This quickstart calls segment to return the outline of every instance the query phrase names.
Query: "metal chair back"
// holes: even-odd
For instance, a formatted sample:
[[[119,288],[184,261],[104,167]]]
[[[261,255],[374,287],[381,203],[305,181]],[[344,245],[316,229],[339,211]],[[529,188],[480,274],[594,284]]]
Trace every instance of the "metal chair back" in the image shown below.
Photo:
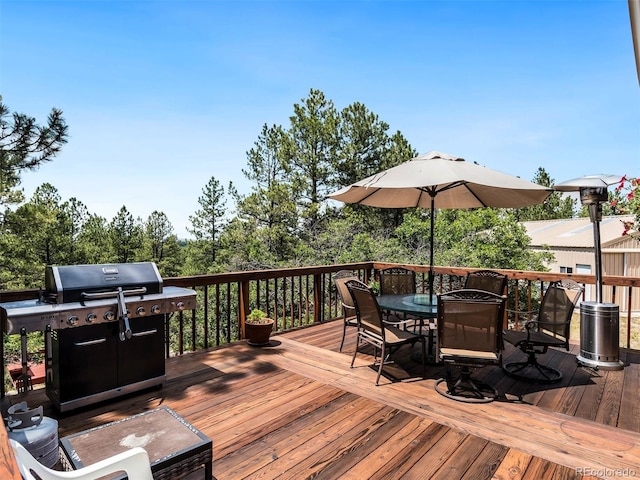
[[[438,334],[441,359],[446,362],[483,365],[489,363],[500,363],[502,347],[502,320],[504,313],[506,297],[486,291],[463,289],[442,294],[438,296]]]
[[[490,292],[501,295],[504,294],[507,286],[507,276],[501,273],[491,270],[479,270],[468,274],[464,288],[469,289],[481,290]]]
[[[356,309],[359,328],[364,332],[370,335],[377,337],[384,342],[385,334],[381,311],[373,293],[369,287],[363,283],[357,280],[349,280],[346,284],[349,292],[353,299]]]
[[[352,271],[346,270],[340,270],[333,277],[335,286],[342,305],[344,316],[355,315],[355,306],[352,298],[346,286],[346,282],[350,280],[359,280],[357,276]],[[348,312],[344,312],[345,308]]]
[[[553,282],[549,285],[543,297],[538,314],[538,330],[554,337],[564,339],[567,350],[570,333],[570,326],[573,312],[583,292],[583,287],[571,279],[566,279],[561,281]]]
[[[380,292],[382,295],[393,294],[410,294],[416,292],[416,276],[414,271],[398,267],[394,267],[381,270],[379,275],[380,283]]]

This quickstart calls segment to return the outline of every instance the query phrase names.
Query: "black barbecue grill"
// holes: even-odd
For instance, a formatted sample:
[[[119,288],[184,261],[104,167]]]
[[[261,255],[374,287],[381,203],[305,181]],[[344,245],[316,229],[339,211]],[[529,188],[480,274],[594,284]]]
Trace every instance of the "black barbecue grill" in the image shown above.
[[[21,334],[24,338],[27,332],[45,331],[46,393],[58,409],[64,411],[162,384],[165,378],[164,355],[164,339],[165,323],[170,315],[177,311],[196,309],[196,294],[194,290],[176,287],[163,287],[162,278],[153,262],[93,265],[47,266],[45,272],[45,287],[38,300],[27,300],[0,304],[0,312],[7,334]],[[23,352],[23,388],[27,387],[25,351]]]

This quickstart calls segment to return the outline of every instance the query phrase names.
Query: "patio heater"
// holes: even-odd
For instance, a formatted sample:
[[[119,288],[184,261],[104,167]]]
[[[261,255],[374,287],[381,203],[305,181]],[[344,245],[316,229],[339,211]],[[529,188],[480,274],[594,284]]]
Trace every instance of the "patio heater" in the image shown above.
[[[593,226],[595,257],[596,301],[582,302],[580,306],[580,355],[576,358],[580,364],[596,369],[611,370],[619,370],[624,368],[624,364],[619,360],[619,308],[617,304],[602,302],[602,272],[601,257],[600,224],[602,217],[602,203],[608,201],[607,187],[620,181],[621,176],[601,174],[581,177],[555,185],[554,189],[558,191],[579,191],[581,204],[588,207],[590,220]]]

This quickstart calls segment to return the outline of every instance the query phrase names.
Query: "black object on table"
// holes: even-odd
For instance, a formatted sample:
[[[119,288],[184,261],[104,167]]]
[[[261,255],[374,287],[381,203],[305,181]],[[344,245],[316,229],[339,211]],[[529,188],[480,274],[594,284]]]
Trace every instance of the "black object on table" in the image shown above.
[[[140,446],[147,451],[151,464],[151,468],[154,479],[176,479],[181,478],[203,467],[205,480],[212,480],[212,441],[169,407],[161,407],[156,409],[64,437],[60,440],[61,461],[66,470],[75,470],[112,456],[133,447]]]

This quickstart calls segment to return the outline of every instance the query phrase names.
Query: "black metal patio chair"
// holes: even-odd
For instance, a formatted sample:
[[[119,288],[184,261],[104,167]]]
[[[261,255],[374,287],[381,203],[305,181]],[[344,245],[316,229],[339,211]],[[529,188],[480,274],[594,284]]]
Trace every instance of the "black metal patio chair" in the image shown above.
[[[506,296],[480,290],[462,289],[438,295],[438,333],[439,357],[446,367],[446,377],[438,380],[435,386],[436,391],[446,397],[454,400],[473,403],[484,403],[492,401],[498,396],[498,391],[494,387],[472,377],[472,370],[489,365],[502,366],[502,323],[506,300]],[[454,376],[453,370],[459,370],[458,376]]]
[[[417,342],[421,342],[422,376],[426,374],[426,342],[424,336],[392,326],[383,321],[381,310],[371,289],[361,282],[356,280],[350,280],[345,283],[354,301],[358,324],[357,343],[351,363],[351,367],[353,367],[360,343],[363,342],[374,346],[375,365],[379,365],[375,384],[379,386],[379,380],[385,363],[388,359],[388,354],[404,345],[413,345]],[[378,349],[381,353],[378,358]]]
[[[562,380],[562,374],[558,369],[538,363],[537,356],[547,353],[549,347],[559,347],[569,350],[570,327],[573,312],[584,290],[582,286],[570,279],[550,283],[546,290],[538,311],[521,312],[517,315],[524,315],[529,318],[523,330],[507,330],[504,334],[504,340],[518,347],[527,357],[526,361],[510,362],[503,366],[504,371],[515,378],[536,383],[552,383]]]

